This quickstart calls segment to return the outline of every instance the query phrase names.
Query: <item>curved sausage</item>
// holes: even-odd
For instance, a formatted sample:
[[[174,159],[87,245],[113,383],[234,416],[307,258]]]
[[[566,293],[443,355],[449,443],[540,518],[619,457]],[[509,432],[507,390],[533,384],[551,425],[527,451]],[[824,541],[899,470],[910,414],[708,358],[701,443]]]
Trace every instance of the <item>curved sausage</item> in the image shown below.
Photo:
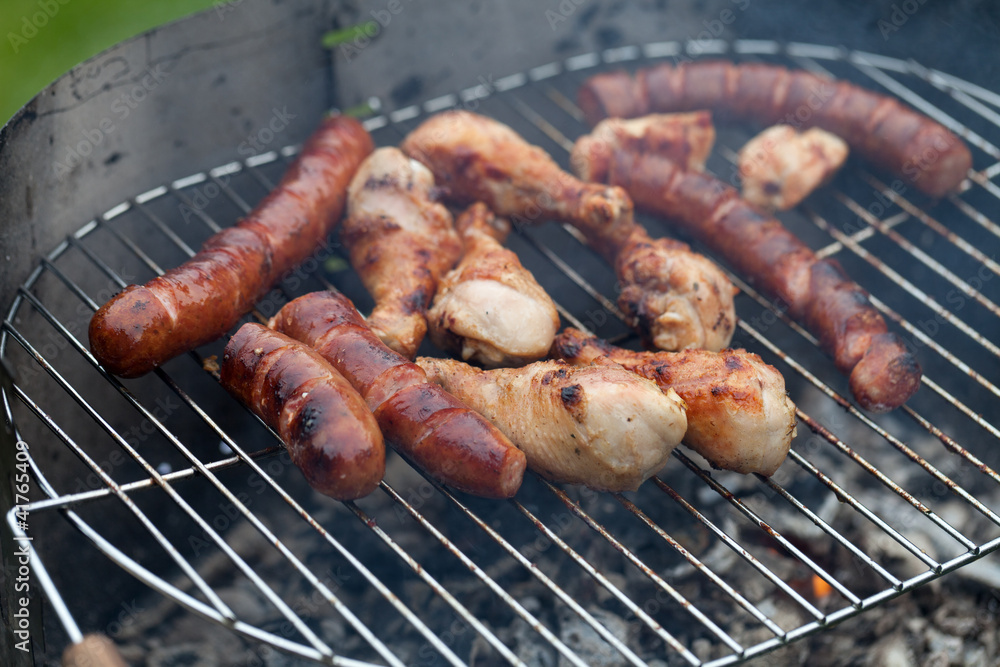
[[[331,497],[343,500],[360,498],[373,491],[383,477],[385,466],[384,440],[377,424],[361,397],[349,382],[315,351],[286,336],[255,323],[247,323],[240,328],[226,346],[220,371],[221,384],[278,432],[292,459],[313,488]]]
[[[349,299],[338,291],[309,293],[285,305],[271,321],[271,327],[312,347],[346,377],[363,396],[388,442],[436,479],[461,490],[484,497],[511,498],[520,486],[526,464],[525,456],[495,426],[437,385],[430,383],[422,369],[382,343],[366,324]]]
[[[585,81],[578,93],[578,101],[591,125],[608,116],[634,117],[654,112],[670,112],[708,109],[721,118],[729,118],[764,126],[783,123],[799,127],[819,127],[844,139],[854,151],[881,168],[901,176],[929,196],[940,197],[957,190],[973,163],[969,148],[947,128],[890,97],[879,94],[847,82],[828,79],[809,72],[759,63],[737,64],[721,61],[702,61],[675,65],[663,64],[638,71],[634,78],[625,72],[602,73]]]
[[[900,337],[891,332],[861,287],[849,280],[835,260],[819,260],[809,247],[777,221],[741,199],[735,189],[707,174],[684,171],[668,160],[652,155],[638,155],[618,150],[609,169],[609,182],[624,187],[638,206],[667,217],[721,255],[761,291],[787,305],[789,314],[817,335],[823,348],[832,354],[839,370],[850,376],[850,389],[861,406],[872,412],[887,412],[905,403],[920,387],[921,368]]]
[[[325,119],[276,187],[246,218],[210,237],[192,259],[143,285],[131,285],[102,306],[90,321],[89,338],[94,357],[110,372],[123,377],[139,377],[177,355],[218,338],[236,324],[279,278],[311,254],[326,238],[343,213],[348,182],[360,163],[374,149],[370,136],[358,122],[350,117],[337,116]]]

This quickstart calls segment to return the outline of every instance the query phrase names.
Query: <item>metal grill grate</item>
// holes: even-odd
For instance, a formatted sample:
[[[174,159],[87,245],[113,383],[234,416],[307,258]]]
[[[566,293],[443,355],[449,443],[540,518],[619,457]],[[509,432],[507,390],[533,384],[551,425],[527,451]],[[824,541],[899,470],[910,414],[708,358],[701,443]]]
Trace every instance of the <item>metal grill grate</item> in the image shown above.
[[[997,330],[997,209],[1000,150],[986,138],[1000,126],[1000,95],[913,63],[826,47],[745,40],[735,42],[659,43],[584,54],[365,120],[378,145],[395,144],[428,113],[460,105],[506,122],[565,164],[571,141],[586,129],[572,100],[579,83],[596,70],[697,53],[788,64],[851,79],[900,97],[967,139],[982,170],[971,174],[965,191],[925,210],[926,200],[856,166],[784,220],[824,257],[837,256],[896,330],[916,346],[926,373],[920,394],[895,414],[874,418],[856,410],[842,394],[846,384],[810,335],[740,279],[738,343],[781,369],[798,406],[799,434],[782,469],[771,479],[713,472],[695,454],[679,449],[670,465],[633,495],[560,488],[530,475],[517,499],[502,503],[466,498],[419,476],[397,456],[373,497],[341,504],[311,494],[255,417],[224,395],[202,365],[221,343],[167,364],[152,377],[126,383],[102,373],[86,347],[83,326],[102,300],[129,282],[142,282],[195,252],[201,240],[243,215],[274,183],[297,148],[290,147],[192,175],[129,199],[81,228],[46,256],[19,291],[3,324],[0,355],[38,391],[16,384],[3,397],[17,427],[44,427],[55,446],[79,459],[80,474],[96,476],[88,488],[56,488],[46,480],[54,464],[32,456],[33,475],[46,498],[26,506],[33,516],[57,511],[113,562],[188,611],[301,658],[330,664],[526,662],[526,634],[574,665],[586,664],[565,627],[585,627],[632,665],[656,658],[697,666],[737,663],[823,629],[978,559],[1000,547],[999,478],[992,466],[1000,433],[989,412],[1000,396]],[[564,322],[626,344],[633,342],[614,303],[614,276],[570,229],[549,225],[519,230],[509,243],[559,303]],[[254,317],[264,319],[293,296],[334,284],[363,308],[370,301],[335,249],[314,258],[257,307]],[[60,561],[59,545],[37,539],[33,568],[73,642],[81,637],[71,609],[87,601],[64,602],[41,565]],[[263,602],[268,621],[256,620],[221,597],[208,563],[246,585]],[[725,129],[710,167],[725,181],[744,135]],[[135,525],[132,540],[107,538],[100,517],[113,508]],[[97,445],[117,447],[111,467],[97,460]],[[345,631],[331,639],[323,619],[340,618]],[[668,233],[657,220],[645,220],[654,235]],[[24,538],[12,511],[6,516],[16,535]],[[237,543],[231,536],[238,527],[249,537]]]

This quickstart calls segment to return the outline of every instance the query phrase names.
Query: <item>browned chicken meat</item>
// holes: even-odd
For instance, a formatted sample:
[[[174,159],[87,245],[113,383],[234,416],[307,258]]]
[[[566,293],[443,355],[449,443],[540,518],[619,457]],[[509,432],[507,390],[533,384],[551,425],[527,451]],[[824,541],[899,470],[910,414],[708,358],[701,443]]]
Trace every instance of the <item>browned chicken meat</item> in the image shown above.
[[[636,373],[657,383],[664,392],[676,392],[687,404],[688,429],[683,441],[716,467],[743,473],[773,474],[785,459],[796,430],[795,406],[786,394],[784,380],[780,373],[757,355],[741,350],[724,350],[718,353],[701,350],[688,350],[680,352],[637,352],[616,347],[569,327],[560,334],[553,345],[552,355],[573,364],[588,365],[600,359],[609,359]]]
[[[590,134],[580,138],[576,143],[571,154],[570,163],[575,173],[584,181],[606,182],[609,165],[615,149],[626,147],[629,151],[654,153],[670,159],[687,170],[702,171],[714,144],[716,134],[709,111],[697,111],[688,113],[654,114],[633,119],[610,118],[602,121],[595,126]]]
[[[812,128],[800,133],[788,125],[777,125],[769,128],[750,140],[740,151],[738,161],[744,199],[766,210],[788,210],[802,201],[814,190],[829,181],[847,158],[848,148],[844,140],[819,128]]]
[[[692,252],[685,244],[673,241],[652,240],[634,220],[632,202],[621,188],[583,182],[562,170],[543,150],[529,144],[510,128],[494,120],[465,111],[451,111],[431,117],[409,135],[402,144],[403,151],[430,167],[437,181],[457,201],[484,201],[499,215],[510,217],[514,223],[530,224],[553,220],[571,224],[583,234],[590,245],[614,265],[623,289],[621,307],[648,343],[675,349],[693,347],[720,349],[729,342],[736,322],[732,298],[735,290],[723,273],[708,260]]]
[[[452,224],[452,216],[443,205],[434,200],[434,177],[422,164],[409,158],[396,148],[381,148],[372,153],[362,164],[351,182],[348,193],[347,216],[343,223],[342,240],[349,252],[350,261],[377,304],[366,322],[386,345],[408,358],[413,357],[427,331],[426,313],[441,276],[455,264],[461,253],[461,241]]]
[[[517,366],[540,359],[546,355],[560,324],[559,315],[552,300],[527,269],[522,266],[515,253],[501,245],[510,230],[509,223],[493,214],[484,203],[478,202],[457,218],[456,225],[464,243],[465,254],[458,265],[442,278],[432,306],[428,313],[429,336],[434,343],[468,361],[473,361],[488,367]]]
[[[517,369],[480,370],[458,361],[424,358],[416,360],[430,378],[491,421],[525,453],[530,468],[553,481],[585,485],[599,490],[618,491],[633,490],[664,465],[670,453],[682,438],[687,426],[683,401],[672,391],[663,392],[653,383],[608,361],[585,367],[574,367],[559,361],[539,361]]]
[[[728,279],[714,263],[703,255],[692,252],[686,244],[669,238],[651,239],[643,227],[637,224],[617,255],[616,270],[621,286],[617,304],[640,334],[646,346],[671,351],[692,348],[699,348],[718,351],[729,345],[736,324],[733,299],[737,291]]]

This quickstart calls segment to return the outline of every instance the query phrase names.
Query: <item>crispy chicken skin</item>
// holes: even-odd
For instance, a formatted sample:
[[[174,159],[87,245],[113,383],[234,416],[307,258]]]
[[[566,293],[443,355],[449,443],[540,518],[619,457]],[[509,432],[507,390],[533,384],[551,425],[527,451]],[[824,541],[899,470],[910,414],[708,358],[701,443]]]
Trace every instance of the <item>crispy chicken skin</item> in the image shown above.
[[[762,132],[745,144],[740,151],[738,161],[744,199],[766,210],[787,210],[797,205],[814,190],[829,181],[847,158],[849,148],[843,140],[819,128],[811,128],[801,134],[789,125],[775,125]]]
[[[665,392],[675,391],[687,404],[688,429],[683,441],[716,467],[743,473],[773,474],[784,460],[796,431],[795,406],[786,394],[784,380],[775,368],[764,363],[758,355],[741,350],[724,350],[718,353],[701,350],[688,350],[680,352],[637,352],[616,347],[598,338],[588,336],[575,329],[567,328],[556,338],[551,355],[576,365],[587,365],[606,358],[641,376],[654,381]]]
[[[451,111],[431,117],[407,136],[402,145],[403,151],[430,167],[439,185],[447,190],[451,198],[459,202],[483,201],[499,215],[524,224],[554,220],[571,224],[583,234],[590,245],[614,266],[624,290],[622,308],[631,315],[631,323],[649,343],[720,349],[730,340],[735,322],[732,286],[721,270],[680,243],[652,241],[634,220],[632,202],[621,188],[582,182],[564,171],[540,148],[530,145],[510,128],[494,120],[464,111]]]
[[[621,188],[592,183],[583,183],[563,170],[540,148],[530,145],[511,128],[495,120],[466,111],[449,111],[432,116],[407,136],[400,146],[404,152],[429,167],[439,186],[446,189],[452,199],[460,203],[484,202],[498,215],[511,218],[512,222],[530,224],[553,220],[569,223],[585,234],[592,232],[616,240],[619,246],[631,231],[633,223],[631,200]]]
[[[407,157],[396,148],[379,148],[362,163],[349,188],[347,214],[342,229],[342,239],[349,252],[351,262],[377,304],[366,322],[384,343],[407,358],[412,358],[426,334],[426,312],[437,288],[439,278],[455,264],[461,254],[461,241],[452,224],[452,216],[442,204],[436,202],[433,176],[422,164]]]
[[[506,220],[496,218],[484,203],[477,202],[458,217],[456,224],[466,251],[459,264],[442,278],[437,294],[428,315],[429,336],[436,345],[457,355],[466,361],[474,361],[487,367],[518,366],[543,358],[547,353],[561,322],[553,301],[526,268],[522,266],[515,253],[500,245],[510,229]]]
[[[670,453],[683,436],[687,425],[683,401],[672,391],[663,392],[653,383],[607,361],[585,367],[574,367],[559,361],[538,361],[522,368],[483,371],[458,361],[420,357],[416,361],[431,378],[489,419],[525,453],[530,468],[553,481],[585,485],[598,490],[619,491],[634,490],[664,465]]]
[[[574,172],[584,181],[605,182],[610,161],[615,150],[621,148],[641,152],[650,152],[666,157],[690,170],[702,171],[715,142],[715,133],[710,111],[696,111],[691,113],[653,114],[633,119],[609,118],[598,123],[590,134],[580,138],[576,143],[571,153],[570,162]]]
[[[899,335],[889,331],[887,323],[861,286],[853,282],[833,258],[822,259],[778,220],[743,200],[732,187],[705,173],[685,171],[660,156],[616,151],[607,178],[627,188],[640,207],[668,218],[671,224],[691,234],[723,257],[756,288],[783,305],[792,317],[802,323],[818,338],[822,348],[832,355],[839,370],[849,376],[852,393],[864,410],[883,413],[903,405],[920,387],[922,371],[913,353]]]
[[[686,244],[669,238],[651,239],[643,227],[637,225],[619,253],[615,266],[622,288],[618,298],[618,305],[642,338],[644,345],[664,350],[699,348],[717,351],[729,346],[736,324],[733,297],[738,292],[717,266],[704,256],[690,251]]]

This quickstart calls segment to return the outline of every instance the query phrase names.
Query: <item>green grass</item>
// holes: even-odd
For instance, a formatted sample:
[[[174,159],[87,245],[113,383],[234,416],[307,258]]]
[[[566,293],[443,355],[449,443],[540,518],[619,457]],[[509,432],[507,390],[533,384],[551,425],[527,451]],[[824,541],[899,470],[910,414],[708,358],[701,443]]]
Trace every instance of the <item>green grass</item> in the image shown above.
[[[155,26],[212,6],[217,0],[38,0],[0,0],[0,95],[0,126],[44,87],[80,62],[125,39]]]

